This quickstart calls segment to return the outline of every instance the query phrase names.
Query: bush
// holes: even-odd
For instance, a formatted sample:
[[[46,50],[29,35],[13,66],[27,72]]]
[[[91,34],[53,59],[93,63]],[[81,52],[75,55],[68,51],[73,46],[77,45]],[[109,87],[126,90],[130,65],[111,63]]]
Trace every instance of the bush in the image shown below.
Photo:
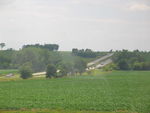
[[[143,70],[150,70],[150,62],[144,62],[143,65]]]
[[[66,76],[67,74],[67,72],[68,74],[70,70],[68,70],[69,68],[68,69],[67,64],[62,63],[58,66],[59,72],[58,71],[57,76],[61,77],[62,76]]]
[[[103,70],[106,71],[111,71],[119,69],[118,68],[116,64],[112,63],[110,64],[109,64],[103,67]]]
[[[133,65],[133,70],[143,70],[143,63],[141,62],[135,62]]]
[[[133,69],[136,70],[150,70],[150,63],[148,62],[136,62],[135,64],[134,62]]]
[[[120,60],[118,64],[119,65],[117,65],[120,70],[129,70],[130,68],[128,62],[125,60]]]
[[[46,78],[50,78],[56,76],[57,74],[57,70],[55,66],[50,64],[47,66],[46,74]]]
[[[20,77],[24,79],[28,79],[28,78],[32,77],[32,72],[31,65],[27,63],[25,64],[19,69],[21,76]]]

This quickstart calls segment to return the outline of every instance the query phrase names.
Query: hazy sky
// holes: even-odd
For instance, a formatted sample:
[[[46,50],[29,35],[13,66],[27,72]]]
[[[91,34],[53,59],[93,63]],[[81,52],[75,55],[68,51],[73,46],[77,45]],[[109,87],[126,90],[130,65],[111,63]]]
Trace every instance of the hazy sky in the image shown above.
[[[41,43],[41,44],[48,43],[56,43],[60,45],[60,50],[70,50],[73,48],[90,48],[94,50],[98,50],[123,49],[128,49],[132,50],[135,49],[146,50],[150,50],[150,0],[0,0],[0,42],[5,42],[8,48],[21,48],[22,44]]]

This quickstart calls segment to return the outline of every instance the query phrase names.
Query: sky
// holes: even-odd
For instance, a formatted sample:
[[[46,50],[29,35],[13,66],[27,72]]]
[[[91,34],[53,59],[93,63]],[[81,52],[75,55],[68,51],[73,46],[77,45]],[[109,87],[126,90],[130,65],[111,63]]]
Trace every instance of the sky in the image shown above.
[[[137,49],[142,50],[146,50],[150,51],[150,0],[0,0],[0,42],[6,43],[6,48],[13,48],[17,49],[22,47],[22,45],[27,44],[33,44],[38,43],[43,44],[54,43],[60,45],[60,50],[64,51],[68,51],[74,48],[84,49],[89,48],[96,51],[118,50],[125,49],[133,50]]]

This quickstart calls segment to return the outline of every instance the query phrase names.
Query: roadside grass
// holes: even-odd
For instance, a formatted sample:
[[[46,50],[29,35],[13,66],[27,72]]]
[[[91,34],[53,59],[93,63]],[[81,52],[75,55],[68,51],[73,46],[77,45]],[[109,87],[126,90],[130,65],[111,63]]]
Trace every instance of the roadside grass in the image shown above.
[[[139,113],[149,113],[150,109],[150,71],[122,71],[104,72],[96,70],[89,74],[84,73],[87,76],[72,76],[61,78],[53,79],[37,78],[33,78],[28,80],[24,80],[6,81],[0,82],[0,109],[10,110],[14,110],[7,113],[19,113],[16,109],[39,109],[39,113],[42,113],[41,109],[54,109],[54,111],[47,111],[49,112],[56,113],[60,112],[65,113],[100,113],[134,113],[132,112]],[[26,113],[30,113],[30,110],[24,111],[22,112]],[[35,112],[31,110],[31,113]],[[104,111],[106,112],[99,112]],[[59,110],[56,109],[61,109]]]
[[[12,73],[13,74],[18,74],[18,70],[14,69],[8,69],[4,70],[0,70],[0,76],[4,76],[4,75]]]

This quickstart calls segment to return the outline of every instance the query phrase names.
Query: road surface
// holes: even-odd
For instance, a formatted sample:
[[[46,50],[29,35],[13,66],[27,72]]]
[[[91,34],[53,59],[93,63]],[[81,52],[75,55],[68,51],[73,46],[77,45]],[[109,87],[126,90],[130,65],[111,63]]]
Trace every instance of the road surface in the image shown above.
[[[107,65],[108,64],[112,63],[112,59],[109,57],[113,56],[114,53],[109,53],[111,54],[108,54],[102,57],[91,62],[87,64],[87,68],[88,66],[87,70],[91,70],[101,68]]]

